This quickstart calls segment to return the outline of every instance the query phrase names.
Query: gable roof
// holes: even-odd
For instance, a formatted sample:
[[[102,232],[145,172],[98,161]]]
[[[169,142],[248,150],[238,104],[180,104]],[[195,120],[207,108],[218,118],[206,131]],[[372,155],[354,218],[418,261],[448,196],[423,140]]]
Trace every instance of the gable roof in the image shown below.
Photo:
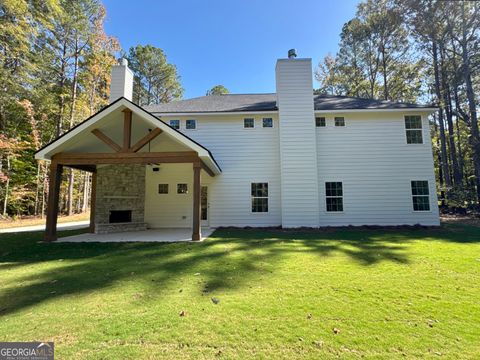
[[[154,126],[159,128],[172,137],[191,149],[197,152],[199,156],[213,172],[217,174],[221,173],[221,169],[210,151],[205,147],[179,131],[174,129],[157,117],[134,103],[123,97],[121,97],[99,111],[95,114],[44,146],[35,153],[35,158],[41,160],[50,160],[56,149],[79,134],[85,131],[91,131],[97,122],[107,115],[119,109],[127,108]]]
[[[172,113],[205,113],[228,112],[274,112],[278,111],[276,93],[265,93],[261,94],[232,94],[205,96],[184,100],[173,101],[173,102],[147,106],[145,108],[152,113],[157,114]],[[312,95],[314,100],[314,110],[322,111],[329,110],[337,111],[340,110],[369,110],[414,109],[433,109],[435,106],[370,99],[353,97],[330,95]]]

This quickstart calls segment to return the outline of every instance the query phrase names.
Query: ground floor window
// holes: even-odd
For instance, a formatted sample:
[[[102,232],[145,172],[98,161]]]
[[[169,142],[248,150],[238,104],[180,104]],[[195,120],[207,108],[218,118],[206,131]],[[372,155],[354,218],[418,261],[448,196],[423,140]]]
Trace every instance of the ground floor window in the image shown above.
[[[326,200],[326,212],[339,212],[343,211],[343,186],[342,182],[325,182]]]
[[[158,187],[158,193],[161,194],[168,194],[168,184],[159,184]]]
[[[252,212],[268,212],[268,183],[251,183],[251,200]]]
[[[188,186],[189,185],[181,183],[183,184],[177,184],[177,194],[187,194],[188,192]]]
[[[430,211],[429,198],[429,192],[428,181],[411,181],[411,186],[413,206],[414,211]]]

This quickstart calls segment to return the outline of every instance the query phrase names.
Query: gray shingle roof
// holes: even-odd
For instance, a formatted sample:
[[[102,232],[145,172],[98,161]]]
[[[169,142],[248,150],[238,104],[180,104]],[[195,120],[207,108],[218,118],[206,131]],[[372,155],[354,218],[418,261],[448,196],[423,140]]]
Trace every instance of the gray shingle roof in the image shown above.
[[[184,100],[175,101],[168,103],[146,106],[146,110],[153,113],[189,113],[232,112],[265,111],[274,111],[278,110],[276,103],[276,93],[266,93],[264,94],[233,94],[205,96]],[[384,109],[431,108],[436,106],[396,102],[352,97],[329,95],[314,95],[314,106],[315,110],[339,110],[372,109]]]

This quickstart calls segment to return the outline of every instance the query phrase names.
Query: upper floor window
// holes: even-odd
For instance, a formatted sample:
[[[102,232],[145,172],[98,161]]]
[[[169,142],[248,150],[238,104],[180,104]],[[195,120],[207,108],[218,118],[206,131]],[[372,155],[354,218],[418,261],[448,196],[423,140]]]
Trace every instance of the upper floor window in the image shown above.
[[[421,116],[417,115],[412,115],[410,116],[405,116],[405,126],[406,132],[407,144],[423,144],[422,127],[422,123]]]
[[[344,117],[336,117],[334,118],[335,122],[335,126],[337,126],[341,127],[345,126],[345,121]]]
[[[263,123],[263,128],[272,128],[273,126],[273,119],[271,118],[263,118],[262,125]]]
[[[245,118],[244,121],[244,128],[254,128],[254,119],[252,118]]]
[[[413,206],[414,211],[430,211],[429,196],[429,192],[428,181],[411,181],[411,186]]]
[[[168,194],[168,184],[159,184],[158,187],[158,193],[161,194]]]
[[[268,212],[268,183],[251,183],[251,200],[252,212]]]
[[[190,119],[191,120],[186,120],[186,129],[196,129],[196,120]]]
[[[326,125],[326,118],[324,117],[316,117],[315,119],[316,127],[325,127]]]
[[[169,123],[171,127],[177,130],[180,129],[180,120],[170,120]]]
[[[325,182],[326,200],[326,212],[343,212],[343,189],[342,182]]]

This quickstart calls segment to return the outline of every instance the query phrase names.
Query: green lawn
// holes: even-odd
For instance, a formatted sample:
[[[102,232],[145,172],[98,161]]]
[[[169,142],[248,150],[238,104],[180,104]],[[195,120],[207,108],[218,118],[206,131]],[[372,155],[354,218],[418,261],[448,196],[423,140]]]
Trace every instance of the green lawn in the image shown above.
[[[480,228],[462,225],[445,225],[439,230],[326,230],[319,232],[294,232],[247,230],[219,230],[203,243],[158,244],[152,243],[83,244],[39,243],[41,233],[0,235],[0,341],[55,341],[57,359],[115,359],[138,358],[194,359],[269,358],[273,359],[368,358],[431,358],[472,359],[480,357]],[[212,302],[212,297],[219,300],[218,305]]]

